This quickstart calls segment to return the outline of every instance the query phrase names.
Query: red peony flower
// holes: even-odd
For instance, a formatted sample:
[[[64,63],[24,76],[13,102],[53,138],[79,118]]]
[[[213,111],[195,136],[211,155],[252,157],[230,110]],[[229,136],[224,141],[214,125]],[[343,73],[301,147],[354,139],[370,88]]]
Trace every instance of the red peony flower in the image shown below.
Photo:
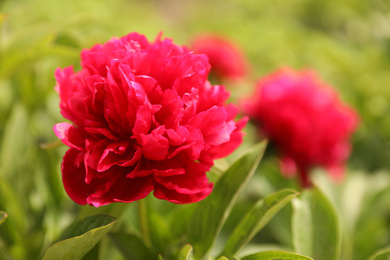
[[[115,202],[130,202],[144,198],[152,191],[157,198],[176,203],[188,203],[200,201],[210,194],[213,186],[206,177],[206,173],[213,164],[214,159],[227,156],[242,143],[242,130],[247,120],[233,121],[239,109],[232,105],[224,105],[229,95],[223,86],[212,86],[207,80],[210,66],[205,55],[196,55],[187,48],[176,45],[169,39],[158,39],[151,44],[143,35],[132,33],[119,39],[113,39],[104,44],[98,44],[81,53],[81,71],[75,73],[72,67],[56,70],[57,87],[60,97],[60,106],[62,115],[74,123],[59,123],[54,126],[54,132],[69,148],[62,161],[62,176],[65,189],[72,200],[81,205],[89,204],[97,207]]]
[[[236,81],[244,77],[247,71],[247,65],[243,55],[238,47],[230,41],[222,37],[214,35],[202,35],[204,36],[199,36],[192,41],[191,47],[196,53],[205,54],[208,56],[211,67],[211,72],[219,79],[226,79]]]
[[[351,147],[348,139],[357,126],[357,115],[349,108],[343,105],[331,88],[320,82],[314,72],[310,71],[296,72],[290,69],[282,69],[258,82],[256,91],[253,97],[248,99],[244,106],[244,110],[253,120],[259,124],[261,130],[276,146],[281,154],[282,160],[282,173],[291,174],[298,170],[303,186],[309,186],[308,171],[314,166],[325,166],[336,179],[342,177],[345,160],[349,157]]]

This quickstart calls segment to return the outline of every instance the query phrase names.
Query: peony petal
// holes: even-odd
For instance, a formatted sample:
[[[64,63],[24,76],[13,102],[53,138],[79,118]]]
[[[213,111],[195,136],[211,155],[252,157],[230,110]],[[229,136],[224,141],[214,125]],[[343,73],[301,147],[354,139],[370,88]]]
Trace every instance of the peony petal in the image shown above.
[[[71,124],[67,123],[63,122],[65,123],[60,123],[56,124],[53,128],[54,132],[56,135],[64,144],[68,146],[76,149],[82,151],[85,149],[84,146],[85,135],[82,131],[75,127]]]
[[[208,195],[213,188],[206,175],[216,157],[221,157],[235,149],[242,141],[243,120],[235,123],[234,119],[239,110],[234,106],[225,104],[229,94],[223,86],[212,86],[207,80],[210,66],[206,55],[195,54],[187,48],[174,44],[171,39],[158,38],[150,44],[144,35],[132,33],[121,38],[114,38],[104,44],[98,44],[81,53],[81,71],[75,73],[72,67],[56,70],[55,74],[57,81],[56,89],[59,93],[61,113],[74,124],[63,123],[57,124],[54,128],[55,133],[70,149],[64,157],[63,167],[64,185],[70,197],[80,204],[89,204],[97,207],[115,202],[130,202],[143,198],[154,189],[157,197],[177,203],[187,203],[199,201]]]
[[[107,138],[114,141],[116,141],[120,138],[110,129],[105,128],[87,127],[85,127],[84,130],[94,137],[96,139],[103,138]]]
[[[310,186],[310,179],[307,175],[310,169],[315,166],[332,167],[337,164],[336,170],[341,168],[350,153],[350,147],[348,138],[357,126],[357,117],[351,109],[346,106],[342,105],[336,94],[332,89],[321,82],[313,71],[294,71],[290,69],[282,69],[260,80],[254,95],[244,105],[244,110],[261,127],[260,131],[265,134],[272,141],[283,156],[282,172],[289,174],[296,167],[303,186]],[[342,172],[338,170],[333,172]]]
[[[169,146],[169,142],[166,138],[161,135],[155,134],[153,132],[150,134],[146,134],[148,135],[142,134],[140,136],[140,143],[143,154],[144,157],[151,160],[155,160],[158,161],[166,159],[166,157],[168,153]]]
[[[226,89],[225,87],[221,85],[217,85],[213,86],[208,81],[204,84],[203,88],[200,89],[199,94],[200,96],[197,110],[198,112],[205,111],[213,107],[214,106],[223,106],[227,99],[229,98],[230,94]]]
[[[151,125],[152,125],[152,110],[150,106],[142,105],[138,110],[136,114],[136,116],[134,126],[132,130],[133,136],[137,136],[141,134],[145,134],[149,133]]]
[[[209,166],[202,164],[190,161],[188,161],[184,166],[185,174],[177,175],[163,176],[159,175],[155,175],[154,178],[156,184],[161,185],[168,189],[173,190],[179,193],[184,194],[193,194],[201,192],[210,188],[210,184],[206,175],[205,172],[211,168]]]
[[[164,91],[161,102],[161,108],[155,115],[156,119],[161,125],[165,125],[166,128],[173,128],[177,126],[182,117],[183,104],[176,90],[168,89]]]
[[[198,35],[192,42],[191,46],[193,50],[197,53],[201,53],[207,55],[210,63],[212,67],[211,73],[218,77],[218,79],[222,79],[237,80],[243,78],[247,72],[247,63],[241,50],[234,43],[227,39],[218,35]]]
[[[97,171],[105,171],[114,165],[119,165],[128,167],[134,165],[141,158],[141,154],[139,150],[134,150],[133,146],[135,142],[132,139],[132,142],[126,141],[111,143],[107,145],[102,154],[97,165]]]
[[[176,158],[168,159],[161,161],[156,161],[148,160],[143,158],[137,165],[134,171],[131,172],[127,175],[129,178],[142,177],[150,175],[164,176],[168,176],[185,174],[185,168],[187,164],[191,162],[188,158],[184,157],[178,157]]]
[[[83,153],[75,149],[71,148],[66,152],[62,162],[62,168],[61,166],[62,174],[62,179],[64,186],[65,190],[70,198],[77,203],[81,205],[87,204],[87,200],[86,200],[92,189],[90,184],[89,186],[85,181],[85,174],[86,176],[85,168],[81,158],[83,157]]]
[[[231,121],[226,122],[227,116],[227,111],[222,107],[215,107],[203,112],[196,115],[191,121],[191,125],[198,127],[203,134],[204,142],[210,146],[217,145],[230,141],[230,136],[236,127],[235,122]]]
[[[98,207],[106,205],[115,202],[124,202],[128,203],[145,198],[154,188],[152,179],[147,177],[145,178],[140,178],[130,179],[125,177],[124,178],[125,174],[121,174],[122,176],[118,178],[112,178],[107,180],[104,188],[101,192],[97,192],[90,195],[87,199],[88,204]]]
[[[170,156],[168,157],[171,158],[177,156],[180,152],[185,152],[187,157],[191,160],[195,161],[198,160],[201,153],[204,150],[205,146],[202,134],[199,129],[191,126],[187,126],[185,129],[187,130],[185,134],[186,134],[186,138],[184,139],[185,143],[178,147],[172,147]],[[188,131],[188,136],[187,134]]]
[[[229,155],[242,144],[243,140],[244,133],[241,131],[245,126],[249,119],[249,118],[245,117],[241,119],[236,123],[236,129],[231,133],[229,141],[221,144],[219,145],[213,146],[207,151],[207,155],[211,157],[209,158],[215,160],[213,159],[223,158]]]
[[[169,201],[173,203],[179,204],[194,203],[202,200],[208,196],[212,191],[213,186],[211,183],[210,186],[206,189],[205,189],[198,193],[190,194],[183,194],[178,192],[174,190],[171,190],[163,186],[156,186],[154,191],[153,193],[156,198]]]
[[[180,130],[178,132],[172,129],[167,129],[166,133],[167,133],[170,146],[171,145],[181,145],[185,141],[189,134],[188,130],[185,127],[179,126],[179,129],[184,129],[182,128],[186,129],[184,131],[186,132],[180,131],[183,133],[178,133]]]
[[[156,79],[146,75],[140,75],[136,77],[135,81],[141,85],[146,93],[149,100],[152,104],[156,104],[160,103],[162,96],[163,92]]]

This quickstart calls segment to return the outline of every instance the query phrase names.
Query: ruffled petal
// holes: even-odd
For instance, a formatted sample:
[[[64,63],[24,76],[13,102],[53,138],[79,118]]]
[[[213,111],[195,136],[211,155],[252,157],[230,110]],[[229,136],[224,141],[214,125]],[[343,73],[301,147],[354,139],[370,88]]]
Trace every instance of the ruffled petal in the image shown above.
[[[140,143],[143,154],[143,156],[147,159],[151,160],[158,161],[166,159],[166,157],[168,153],[169,146],[169,142],[165,137],[160,134],[158,134],[158,131],[154,131],[150,134],[146,134],[148,135],[141,134],[140,137]]]
[[[84,165],[83,161],[83,153],[73,148],[71,148],[66,152],[62,162],[62,168],[61,166],[62,174],[62,179],[65,190],[70,198],[77,203],[81,205],[87,204],[87,198],[93,189],[93,187],[85,182],[85,178],[86,174]]]
[[[210,184],[210,187],[198,193],[188,194],[186,194],[180,193],[174,190],[169,189],[164,186],[157,186],[154,191],[153,194],[156,198],[169,201],[170,202],[178,204],[194,203],[202,200],[208,196],[212,191],[212,184]]]
[[[71,124],[67,123],[63,122],[65,123],[60,123],[56,124],[53,128],[54,132],[59,139],[66,145],[73,148],[82,151],[85,149],[84,139],[85,141],[85,135],[82,131],[75,127]]]
[[[70,197],[79,204],[89,204],[97,207],[115,202],[130,202],[143,198],[154,189],[157,197],[176,203],[189,203],[198,201],[206,197],[212,191],[212,185],[208,180],[206,174],[213,163],[213,159],[222,157],[236,148],[242,141],[241,130],[245,124],[246,120],[234,121],[239,110],[234,106],[224,104],[230,95],[223,86],[212,86],[207,80],[210,67],[207,56],[200,54],[195,54],[187,48],[175,44],[169,39],[158,38],[151,44],[143,35],[132,33],[121,38],[114,38],[104,44],[98,44],[89,49],[83,50],[81,54],[81,71],[75,73],[72,67],[57,69],[55,74],[57,81],[56,89],[60,96],[61,113],[74,124],[60,123],[54,127],[55,133],[70,149],[64,157],[63,167],[64,185]]]

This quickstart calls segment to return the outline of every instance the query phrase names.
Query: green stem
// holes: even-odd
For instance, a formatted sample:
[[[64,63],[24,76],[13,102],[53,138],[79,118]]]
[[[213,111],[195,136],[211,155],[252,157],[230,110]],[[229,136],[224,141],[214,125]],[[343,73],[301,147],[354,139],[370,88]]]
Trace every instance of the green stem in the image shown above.
[[[61,140],[58,140],[50,143],[43,143],[39,144],[40,148],[43,149],[49,149],[56,148],[64,144],[62,142]]]
[[[141,231],[142,236],[144,243],[148,246],[152,245],[151,244],[150,239],[149,227],[148,223],[147,210],[147,205],[146,198],[145,198],[138,201],[138,214]]]

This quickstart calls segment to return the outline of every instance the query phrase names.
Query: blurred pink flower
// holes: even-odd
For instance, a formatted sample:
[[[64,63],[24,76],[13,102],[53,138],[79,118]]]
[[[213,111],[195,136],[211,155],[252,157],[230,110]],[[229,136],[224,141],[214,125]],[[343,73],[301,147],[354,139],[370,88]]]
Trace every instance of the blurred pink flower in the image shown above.
[[[244,102],[244,111],[259,125],[259,130],[269,138],[276,146],[281,155],[281,169],[284,174],[291,176],[298,172],[303,186],[310,186],[308,171],[315,166],[322,166],[328,169],[331,175],[337,179],[343,178],[344,164],[350,153],[351,147],[348,139],[357,126],[358,122],[358,116],[352,109],[342,104],[333,90],[321,82],[313,71],[294,71],[290,69],[282,69],[258,81],[256,92]]]
[[[75,73],[72,67],[56,70],[57,87],[60,97],[60,106],[62,115],[73,123],[59,123],[54,126],[55,133],[69,148],[63,159],[62,166],[63,184],[68,195],[78,204],[89,204],[97,207],[115,202],[130,202],[141,199],[153,191],[155,197],[175,203],[192,203],[203,199],[211,193],[213,185],[206,178],[206,173],[213,164],[213,159],[225,157],[238,147],[242,141],[242,130],[247,120],[233,121],[239,109],[232,105],[224,105],[230,94],[221,86],[212,86],[207,80],[210,66],[205,55],[196,55],[187,48],[176,45],[169,39],[158,39],[151,44],[143,35],[132,33],[119,39],[113,39],[104,44],[98,44],[81,53],[81,71]]]
[[[227,39],[217,35],[213,35],[199,35],[192,41],[191,46],[195,53],[204,54],[208,56],[211,67],[211,73],[215,75],[219,80],[227,79],[228,80],[236,81],[242,78],[246,75],[247,71],[247,63],[240,49],[231,41]]]

